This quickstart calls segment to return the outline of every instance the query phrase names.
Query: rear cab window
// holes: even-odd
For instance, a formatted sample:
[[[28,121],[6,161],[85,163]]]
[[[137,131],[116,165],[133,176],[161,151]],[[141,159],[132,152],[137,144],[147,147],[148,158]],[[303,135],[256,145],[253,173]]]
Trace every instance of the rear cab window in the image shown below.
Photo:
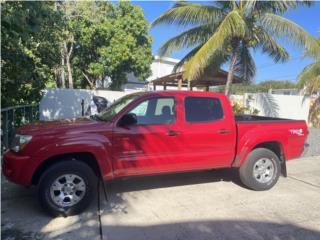
[[[210,97],[186,97],[184,101],[185,113],[185,118],[186,122],[192,123],[211,122],[223,119],[224,117],[223,109],[220,101],[218,98]]]

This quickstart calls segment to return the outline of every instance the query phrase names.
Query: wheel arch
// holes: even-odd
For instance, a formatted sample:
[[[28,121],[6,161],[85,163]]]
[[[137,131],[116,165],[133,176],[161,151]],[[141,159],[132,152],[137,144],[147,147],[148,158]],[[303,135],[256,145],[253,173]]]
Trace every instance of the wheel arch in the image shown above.
[[[84,163],[90,167],[99,179],[102,175],[98,161],[94,155],[95,154],[93,154],[89,152],[77,152],[75,153],[70,153],[60,154],[50,157],[42,162],[36,169],[32,177],[31,181],[32,185],[37,185],[43,173],[49,168],[55,164],[59,162],[66,161],[80,161]]]
[[[276,154],[280,160],[285,159],[284,155],[283,148],[280,142],[276,141],[269,141],[267,142],[263,142],[256,145],[251,149],[251,151],[257,148],[264,148],[268,149]]]
[[[239,167],[244,164],[249,154],[255,149],[260,148],[264,148],[269,150],[276,154],[280,161],[281,169],[281,174],[286,177],[287,176],[286,163],[285,154],[282,143],[279,141],[275,141],[264,141],[256,144],[247,151],[241,158],[237,157],[233,165],[234,166]]]

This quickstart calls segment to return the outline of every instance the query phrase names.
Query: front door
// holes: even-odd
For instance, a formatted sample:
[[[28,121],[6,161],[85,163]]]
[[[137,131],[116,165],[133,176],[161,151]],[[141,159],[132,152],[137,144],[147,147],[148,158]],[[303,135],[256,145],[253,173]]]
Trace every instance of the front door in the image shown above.
[[[179,141],[179,131],[176,116],[176,101],[174,97],[152,97],[152,98],[144,100],[127,112],[136,114],[138,123],[134,125],[126,127],[115,126],[113,139],[114,147],[113,157],[115,176],[124,176],[146,174],[172,171],[174,167],[175,158],[181,149],[177,148]]]

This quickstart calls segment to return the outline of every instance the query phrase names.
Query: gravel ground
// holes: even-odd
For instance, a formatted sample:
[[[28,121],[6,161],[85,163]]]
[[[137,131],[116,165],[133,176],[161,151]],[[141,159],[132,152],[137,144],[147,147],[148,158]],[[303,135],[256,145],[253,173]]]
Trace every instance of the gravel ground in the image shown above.
[[[304,156],[319,156],[320,154],[320,129],[313,128],[309,128],[309,133],[307,141],[308,145],[309,145],[306,149],[303,155]]]

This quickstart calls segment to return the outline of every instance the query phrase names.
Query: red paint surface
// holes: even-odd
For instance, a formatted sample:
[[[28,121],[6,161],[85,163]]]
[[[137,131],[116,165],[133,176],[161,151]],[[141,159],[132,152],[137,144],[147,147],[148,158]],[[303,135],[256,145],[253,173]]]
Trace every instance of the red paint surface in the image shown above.
[[[286,160],[299,157],[303,151],[307,130],[305,121],[283,122],[266,122],[236,123],[229,101],[224,95],[210,92],[167,91],[146,93],[133,101],[109,122],[97,121],[85,118],[37,123],[18,128],[17,133],[33,135],[33,139],[27,146],[18,153],[10,151],[4,154],[3,173],[12,181],[25,186],[30,186],[33,175],[41,163],[54,156],[72,153],[90,153],[96,158],[102,175],[105,179],[111,179],[119,177],[170,172],[186,171],[212,168],[237,167],[241,166],[252,149],[259,144],[266,142],[279,142]],[[141,126],[132,126],[128,128],[118,127],[117,122],[123,115],[132,109],[143,100],[156,96],[167,96],[174,97],[176,102],[176,122],[172,124]],[[185,121],[184,100],[186,96],[214,97],[220,99],[224,113],[224,118],[213,122],[199,123],[189,123]],[[303,129],[304,135],[300,136],[289,133],[291,129]],[[176,136],[169,136],[168,132],[176,132]],[[229,132],[221,134],[219,130],[226,130]]]

